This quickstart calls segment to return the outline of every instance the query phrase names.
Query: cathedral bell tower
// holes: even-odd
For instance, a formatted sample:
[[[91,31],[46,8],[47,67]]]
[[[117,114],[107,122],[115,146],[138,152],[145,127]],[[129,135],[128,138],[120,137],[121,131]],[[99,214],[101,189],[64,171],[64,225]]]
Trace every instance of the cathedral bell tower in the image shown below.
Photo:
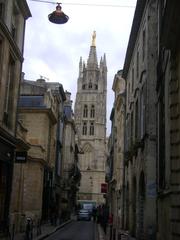
[[[79,66],[79,75],[77,85],[77,90],[75,104],[75,123],[80,139],[83,152],[79,157],[79,167],[82,175],[81,179],[81,183],[78,196],[78,199],[84,201],[95,201],[98,205],[104,202],[103,192],[101,194],[101,184],[105,182],[106,141],[106,106],[107,84],[107,75],[106,56],[101,57],[99,65],[98,64],[96,49],[96,32],[94,31],[92,35],[92,40],[89,55],[86,65],[81,56]]]

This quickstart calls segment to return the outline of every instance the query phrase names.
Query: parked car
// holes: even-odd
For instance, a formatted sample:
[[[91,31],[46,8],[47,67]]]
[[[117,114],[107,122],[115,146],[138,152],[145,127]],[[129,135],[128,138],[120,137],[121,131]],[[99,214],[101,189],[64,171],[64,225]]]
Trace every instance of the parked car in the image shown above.
[[[91,215],[88,210],[84,209],[82,209],[78,211],[77,215],[77,219],[78,221],[83,220],[90,221],[91,219]]]

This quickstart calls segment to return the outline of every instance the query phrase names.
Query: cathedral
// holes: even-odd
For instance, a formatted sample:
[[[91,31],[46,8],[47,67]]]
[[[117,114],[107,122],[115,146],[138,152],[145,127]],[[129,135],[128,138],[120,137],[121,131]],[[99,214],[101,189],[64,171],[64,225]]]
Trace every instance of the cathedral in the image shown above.
[[[92,42],[90,48],[89,56],[87,62],[82,61],[82,57],[80,58],[79,67],[79,74],[77,84],[77,90],[75,104],[75,123],[76,127],[80,140],[82,149],[82,153],[79,157],[79,166],[81,173],[81,182],[79,191],[78,196],[78,200],[87,201],[92,201],[97,204],[101,204],[105,201],[103,191],[102,193],[101,187],[105,182],[105,173],[106,151],[106,107],[107,85],[107,75],[106,56],[101,57],[99,65],[98,63],[96,49],[96,33],[94,30],[92,37]]]

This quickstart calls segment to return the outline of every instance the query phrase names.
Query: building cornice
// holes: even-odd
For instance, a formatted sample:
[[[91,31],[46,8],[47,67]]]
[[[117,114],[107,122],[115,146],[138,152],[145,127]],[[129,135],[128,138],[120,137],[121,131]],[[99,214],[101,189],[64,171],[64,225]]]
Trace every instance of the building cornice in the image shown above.
[[[143,14],[147,0],[137,0],[136,8],[135,11],[132,25],[130,35],[127,49],[126,54],[123,70],[122,75],[122,76],[125,80],[127,77],[128,72],[131,60],[135,45],[139,30],[141,21],[142,19]]]
[[[30,10],[26,1],[27,0],[18,0],[17,3],[22,12],[25,19],[27,19],[32,16]]]
[[[19,107],[18,109],[19,113],[44,113],[48,114],[53,123],[56,123],[57,122],[57,118],[53,112],[52,109],[48,108],[39,108],[35,107],[37,108],[33,108],[27,107],[28,108],[24,107]]]
[[[4,129],[5,128],[0,127],[0,142],[2,140],[10,145],[14,147],[16,146],[17,140],[15,137],[16,136],[10,135],[12,134]]]
[[[13,39],[9,31],[9,30],[2,20],[0,20],[0,30],[1,30],[3,35],[4,35],[3,37],[7,39],[9,41],[11,48],[12,51],[17,59],[22,63],[24,59],[23,60],[23,55],[18,47],[16,43]]]

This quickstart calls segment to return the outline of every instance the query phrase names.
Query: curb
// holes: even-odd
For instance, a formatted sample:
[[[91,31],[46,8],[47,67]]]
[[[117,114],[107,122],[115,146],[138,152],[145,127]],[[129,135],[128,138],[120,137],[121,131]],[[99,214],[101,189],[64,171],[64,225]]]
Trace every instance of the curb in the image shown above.
[[[44,239],[51,235],[66,225],[72,222],[74,220],[70,220],[66,222],[61,224],[62,225],[57,226],[54,230],[50,232],[40,236],[34,239],[35,240],[39,240]]]
[[[98,240],[105,240],[106,239],[106,235],[105,235],[103,230],[101,226],[99,225],[101,224],[97,224],[98,232]]]

